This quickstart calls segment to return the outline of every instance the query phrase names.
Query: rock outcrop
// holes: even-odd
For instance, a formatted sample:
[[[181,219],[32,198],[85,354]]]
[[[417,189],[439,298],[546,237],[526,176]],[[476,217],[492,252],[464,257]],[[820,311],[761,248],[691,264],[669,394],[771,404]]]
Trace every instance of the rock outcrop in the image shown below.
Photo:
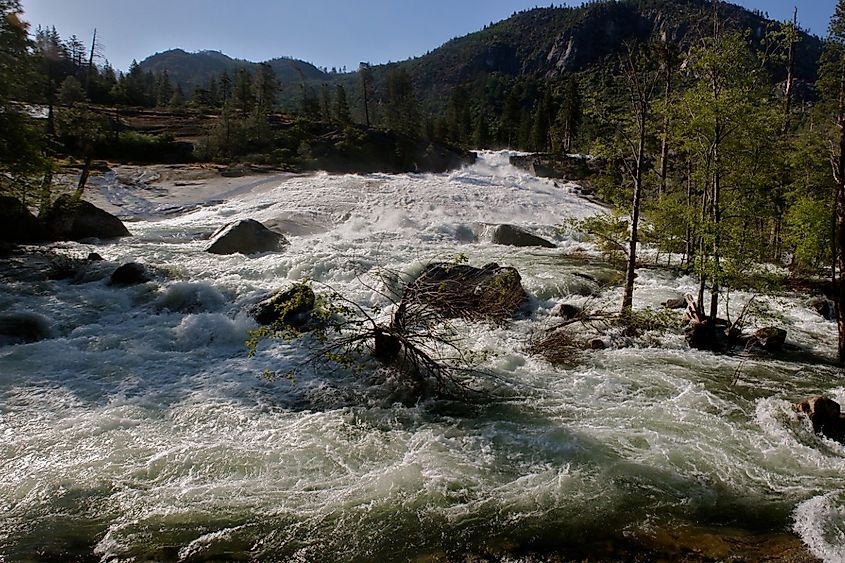
[[[288,241],[282,234],[269,229],[259,222],[252,219],[245,219],[227,225],[220,229],[212,235],[212,244],[207,248],[207,252],[216,254],[225,255],[238,253],[246,255],[267,252],[277,252],[287,245]]]
[[[53,204],[45,215],[44,221],[51,240],[69,240],[76,241],[89,238],[104,239],[132,236],[120,219],[88,202],[76,198],[70,195],[61,195]]]
[[[556,248],[556,245],[547,240],[532,234],[516,226],[504,224],[495,228],[492,237],[492,242],[496,244],[523,247],[531,247]]]
[[[416,280],[406,288],[402,299],[409,303],[420,303],[431,307],[447,318],[457,318],[503,320],[511,318],[528,298],[521,282],[521,278],[517,270],[511,267],[501,267],[495,263],[488,264],[480,268],[459,264],[435,263],[428,266]]]
[[[42,224],[18,199],[10,196],[0,196],[0,242],[17,243],[36,243],[48,240],[48,236],[46,230]]]

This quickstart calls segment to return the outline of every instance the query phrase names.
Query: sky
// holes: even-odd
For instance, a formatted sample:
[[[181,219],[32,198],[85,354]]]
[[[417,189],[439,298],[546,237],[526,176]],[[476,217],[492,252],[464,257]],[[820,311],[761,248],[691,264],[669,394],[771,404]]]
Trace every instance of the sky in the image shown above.
[[[23,0],[24,19],[33,26],[55,26],[63,38],[76,35],[89,44],[95,27],[103,55],[116,69],[127,70],[133,58],[140,61],[153,53],[179,47],[187,51],[218,50],[232,57],[259,62],[281,56],[298,58],[322,67],[353,70],[363,61],[378,64],[422,55],[449,40],[481,29],[484,25],[508,18],[513,12],[550,4],[522,0],[142,0]],[[732,0],[737,4],[767,13],[771,19],[790,20],[793,8],[797,6],[800,26],[823,37],[837,0]],[[580,5],[581,0],[555,1],[555,5]]]

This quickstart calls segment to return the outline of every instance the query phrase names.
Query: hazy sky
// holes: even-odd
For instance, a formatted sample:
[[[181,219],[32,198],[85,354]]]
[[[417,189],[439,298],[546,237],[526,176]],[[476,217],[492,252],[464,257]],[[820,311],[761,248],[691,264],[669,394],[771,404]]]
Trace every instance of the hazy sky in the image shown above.
[[[221,51],[232,57],[261,61],[280,56],[290,56],[311,62],[319,66],[355,69],[360,61],[382,63],[422,55],[452,38],[478,30],[486,24],[508,18],[514,11],[550,4],[524,0],[81,0],[23,0],[25,19],[33,26],[55,26],[63,38],[75,34],[88,44],[95,27],[105,56],[117,69],[126,70],[133,59],[141,60],[156,52],[178,47],[190,51],[209,49]],[[735,0],[739,5],[767,12],[772,19],[790,19],[794,5],[798,7],[800,25],[817,35],[825,35],[836,0]],[[581,0],[557,1],[553,4],[580,4]]]

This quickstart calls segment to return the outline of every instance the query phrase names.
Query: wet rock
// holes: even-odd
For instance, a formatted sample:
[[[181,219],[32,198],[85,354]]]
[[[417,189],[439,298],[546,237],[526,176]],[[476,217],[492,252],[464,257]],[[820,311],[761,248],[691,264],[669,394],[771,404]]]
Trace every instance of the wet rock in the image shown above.
[[[8,196],[0,196],[0,241],[11,243],[34,243],[47,241],[48,237],[46,229],[36,217],[16,198]]]
[[[679,296],[679,297],[667,299],[663,304],[665,308],[670,309],[682,309],[686,308],[687,304],[685,299],[683,296]]]
[[[522,229],[512,225],[500,225],[493,231],[492,242],[496,244],[523,247],[533,247],[556,248],[556,245],[547,240],[532,234]]]
[[[845,441],[845,416],[842,415],[840,405],[828,397],[818,396],[801,401],[793,406],[796,410],[809,418],[812,424],[814,432],[840,442]]]
[[[224,226],[212,235],[212,243],[206,251],[210,253],[225,255],[238,253],[246,255],[267,252],[276,252],[289,243],[282,233],[272,231],[259,222],[252,219],[246,219]]]
[[[131,234],[122,222],[115,216],[85,201],[77,199],[69,195],[63,195],[58,198],[49,209],[44,218],[47,229],[52,240],[68,240],[79,241],[85,239],[106,239],[131,236]]]
[[[603,350],[607,348],[607,344],[600,338],[593,338],[587,342],[587,347],[592,350]]]
[[[99,253],[95,252],[92,252],[88,254],[87,259],[89,261],[103,261],[104,259]]]
[[[316,298],[314,292],[309,286],[299,282],[287,290],[277,292],[269,298],[257,304],[250,313],[259,324],[281,326],[287,325],[299,328],[308,323],[315,306]]]
[[[564,304],[559,305],[554,312],[555,315],[565,320],[570,320],[576,318],[582,314],[583,310],[578,306],[567,303],[562,303]]]
[[[31,343],[50,338],[54,335],[48,319],[42,315],[31,312],[11,312],[0,314],[0,346],[7,345]]]
[[[751,344],[770,352],[783,350],[787,335],[787,330],[774,327],[765,327],[755,331]]]
[[[152,279],[150,273],[144,265],[133,262],[120,265],[112,274],[107,285],[114,286],[128,286],[146,283]]]
[[[718,323],[700,322],[691,322],[685,330],[685,338],[689,346],[694,349],[719,352],[725,351],[728,346],[728,339],[724,331],[724,327]]]
[[[824,297],[819,297],[811,300],[808,304],[808,306],[824,318],[830,321],[836,320],[835,308],[832,302]]]
[[[406,288],[402,299],[411,303],[421,303],[431,306],[447,318],[461,318],[502,320],[512,317],[523,303],[528,300],[528,296],[521,284],[521,277],[516,269],[509,267],[501,267],[495,263],[488,264],[480,268],[459,264],[435,263],[428,266],[416,280]]]

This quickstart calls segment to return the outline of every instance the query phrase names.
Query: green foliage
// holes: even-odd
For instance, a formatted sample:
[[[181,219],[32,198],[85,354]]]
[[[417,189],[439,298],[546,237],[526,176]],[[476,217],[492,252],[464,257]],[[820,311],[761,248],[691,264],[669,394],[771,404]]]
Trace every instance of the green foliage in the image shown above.
[[[576,229],[587,234],[609,261],[621,262],[627,258],[627,249],[624,243],[628,236],[628,221],[624,218],[617,214],[598,214],[578,221],[574,224]]]
[[[788,209],[785,220],[786,226],[786,233],[785,240],[794,250],[794,267],[799,271],[815,272],[819,269],[828,266],[830,261],[831,236],[832,232],[831,223],[832,212],[830,206],[830,200],[825,201],[809,196],[804,196],[797,199]]]

